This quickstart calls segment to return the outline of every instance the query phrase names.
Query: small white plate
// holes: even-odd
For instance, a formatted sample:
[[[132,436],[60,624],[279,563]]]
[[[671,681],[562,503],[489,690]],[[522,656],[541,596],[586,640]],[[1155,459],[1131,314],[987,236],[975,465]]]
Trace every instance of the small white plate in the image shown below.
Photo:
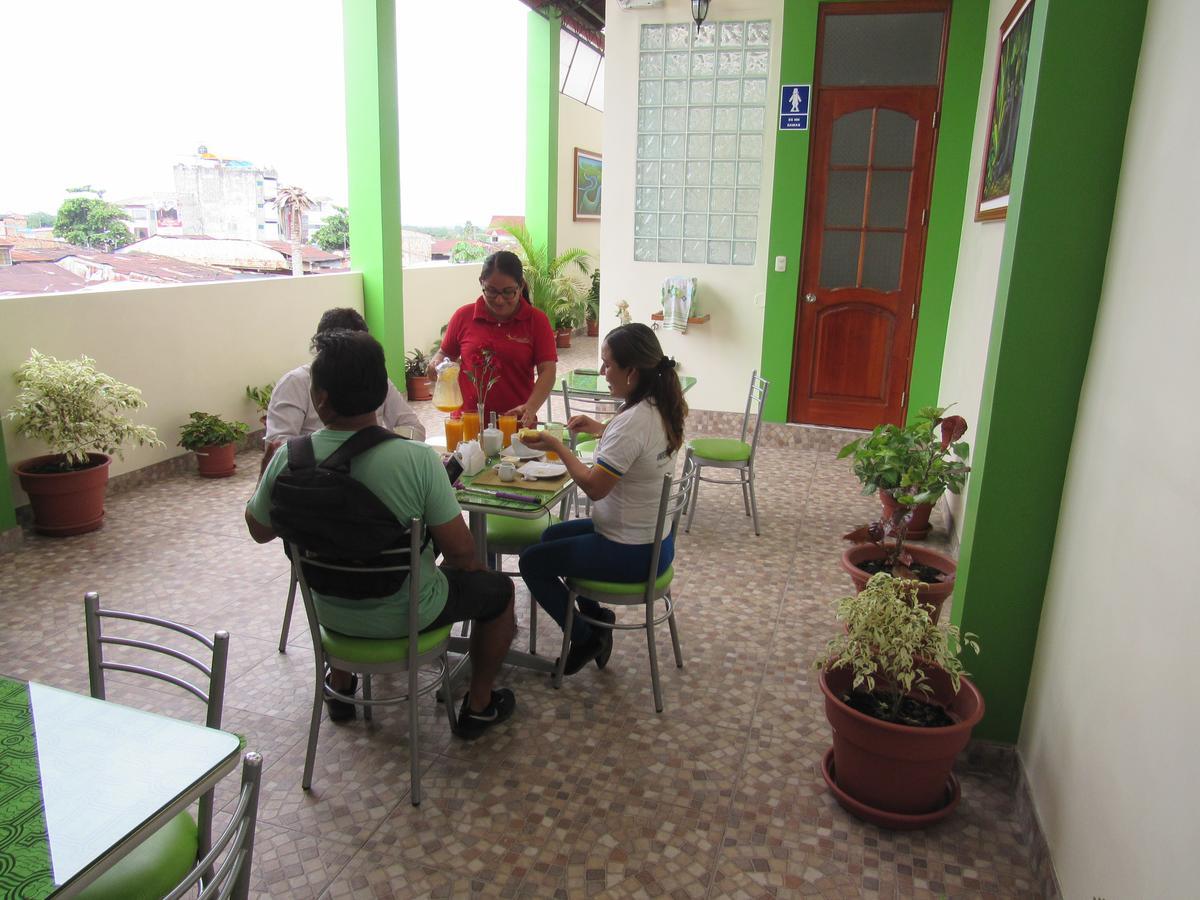
[[[530,462],[522,466],[517,471],[525,478],[544,478],[548,479],[557,478],[567,473],[567,467],[560,463]]]
[[[537,450],[521,445],[512,445],[501,450],[501,456],[514,456],[523,459],[542,459],[545,455],[545,451]]]

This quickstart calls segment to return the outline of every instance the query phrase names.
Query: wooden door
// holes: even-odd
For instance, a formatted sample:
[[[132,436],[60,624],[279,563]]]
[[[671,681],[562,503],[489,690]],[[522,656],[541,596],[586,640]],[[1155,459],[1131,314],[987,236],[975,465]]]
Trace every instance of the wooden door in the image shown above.
[[[789,413],[792,422],[868,429],[882,422],[902,423],[905,414],[925,249],[941,68],[937,58],[931,85],[817,87],[811,142],[793,374]],[[846,4],[876,10],[891,4]]]

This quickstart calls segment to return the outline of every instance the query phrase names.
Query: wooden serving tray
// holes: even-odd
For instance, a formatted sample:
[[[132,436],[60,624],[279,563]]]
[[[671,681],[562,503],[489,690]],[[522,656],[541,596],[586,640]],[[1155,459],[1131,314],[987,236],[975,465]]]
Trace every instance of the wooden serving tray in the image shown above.
[[[570,480],[569,472],[555,479],[540,479],[529,481],[522,479],[519,474],[513,482],[505,482],[500,479],[499,474],[494,468],[489,467],[472,478],[471,485],[493,488],[506,489],[515,488],[526,491],[555,493],[562,489]]]

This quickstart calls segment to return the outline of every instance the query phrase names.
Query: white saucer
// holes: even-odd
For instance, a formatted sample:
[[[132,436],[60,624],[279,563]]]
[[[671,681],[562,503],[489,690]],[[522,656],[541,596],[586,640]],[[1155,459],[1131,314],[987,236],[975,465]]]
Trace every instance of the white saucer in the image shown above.
[[[520,467],[517,471],[526,479],[536,479],[540,478],[551,479],[560,477],[568,472],[566,466],[560,463],[530,462]]]
[[[544,458],[546,451],[537,450],[521,445],[512,445],[502,449],[500,456],[513,456],[527,460]]]

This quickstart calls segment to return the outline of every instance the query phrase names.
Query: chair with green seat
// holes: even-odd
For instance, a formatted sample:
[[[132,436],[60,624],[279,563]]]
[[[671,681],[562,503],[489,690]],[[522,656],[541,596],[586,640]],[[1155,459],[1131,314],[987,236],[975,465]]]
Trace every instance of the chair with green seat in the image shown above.
[[[568,422],[573,415],[587,414],[597,418],[610,418],[620,409],[620,402],[614,398],[599,397],[593,394],[570,389],[568,378],[561,381],[561,390],[564,406],[565,418]],[[570,436],[570,447],[582,461],[591,462],[599,442],[598,437],[586,434],[581,432]],[[583,502],[583,516],[590,515],[591,500],[585,496]],[[571,504],[577,511],[579,508],[578,489],[571,494]]]
[[[656,524],[653,549],[645,579],[637,582],[603,581],[591,579],[566,578],[569,595],[562,647],[553,681],[555,688],[560,687],[570,647],[570,637],[574,620],[577,616],[591,626],[613,630],[646,630],[655,710],[662,712],[663,704],[658,667],[655,627],[667,621],[670,631],[676,666],[682,668],[683,660],[674,611],[674,602],[671,590],[675,572],[673,564],[656,576],[667,522],[670,522],[669,534],[677,537],[679,521],[693,493],[698,469],[691,459],[686,459],[681,478],[673,480],[671,475],[664,476]],[[612,623],[589,616],[577,609],[577,599],[581,595],[601,604],[612,606],[644,606],[645,621],[630,624]],[[656,612],[655,603],[662,600],[662,612]]]
[[[100,700],[107,699],[106,671],[118,671],[160,680],[182,688],[206,705],[205,726],[221,728],[229,639],[229,633],[220,629],[210,638],[191,627],[159,617],[102,608],[98,592],[87,592],[84,599],[90,694]],[[201,796],[195,819],[188,810],[182,811],[82,892],[81,897],[93,898],[163,897],[179,884],[210,851],[213,796],[212,789]],[[136,626],[119,626],[114,623],[135,623],[155,629],[156,641],[106,631],[106,622],[118,629]],[[207,680],[202,688],[192,683],[193,668]],[[125,647],[118,659],[104,652],[109,647]],[[174,640],[180,646],[164,643],[171,631],[184,637]],[[159,657],[170,657],[183,665],[170,664]],[[172,671],[154,667],[168,665]],[[202,652],[208,660],[196,658]]]
[[[526,547],[538,543],[544,530],[560,521],[560,517],[547,513],[547,515],[534,519],[523,519],[510,516],[491,514],[486,516],[488,566],[495,571],[511,575],[519,575],[518,571],[506,571],[500,562],[501,557],[508,555],[519,555]],[[531,595],[529,619],[529,654],[537,654],[537,602]]]
[[[441,688],[447,701],[444,705],[452,733],[458,727],[451,695],[448,654],[451,625],[421,632],[419,626],[421,548],[425,537],[422,519],[411,519],[409,546],[386,552],[382,557],[365,563],[319,556],[293,543],[289,545],[292,564],[304,603],[314,649],[315,687],[302,786],[306,791],[311,788],[323,703],[326,697],[364,707],[364,719],[372,719],[372,707],[408,702],[412,789],[411,796],[413,806],[420,804],[419,737],[418,699]],[[375,639],[347,636],[320,625],[309,582],[314,570],[339,573],[351,578],[370,578],[388,573],[396,575],[407,573],[408,634],[417,634],[419,638]],[[327,671],[335,668],[363,675],[362,697],[344,695],[325,683]],[[372,693],[372,674],[406,674],[408,690],[394,696],[375,698]]]
[[[739,439],[723,438],[699,438],[688,441],[687,453],[697,466],[694,494],[691,500],[685,532],[690,532],[698,500],[699,482],[704,481],[717,484],[736,485],[741,486],[746,515],[752,518],[755,536],[760,534],[754,488],[754,463],[757,444],[762,423],[762,411],[770,383],[759,376],[756,369],[752,375]],[[704,467],[736,470],[737,480],[724,479],[699,474]],[[754,418],[753,434],[747,443],[752,414]]]

